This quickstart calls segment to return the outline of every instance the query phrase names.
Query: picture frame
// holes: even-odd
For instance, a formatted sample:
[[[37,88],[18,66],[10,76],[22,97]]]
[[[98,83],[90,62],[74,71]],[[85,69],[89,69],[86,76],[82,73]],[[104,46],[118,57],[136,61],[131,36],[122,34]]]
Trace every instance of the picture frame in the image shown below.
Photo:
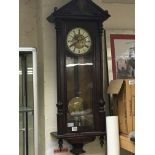
[[[110,39],[111,53],[112,65],[113,79],[124,79],[135,78],[135,35],[133,34],[110,34]]]

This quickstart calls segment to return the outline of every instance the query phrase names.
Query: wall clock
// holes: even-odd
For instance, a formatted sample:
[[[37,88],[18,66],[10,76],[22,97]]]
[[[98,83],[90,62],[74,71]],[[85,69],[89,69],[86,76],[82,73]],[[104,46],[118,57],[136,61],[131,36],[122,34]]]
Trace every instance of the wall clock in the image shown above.
[[[102,50],[102,25],[104,21],[110,17],[107,11],[102,9],[90,0],[73,0],[59,9],[55,8],[54,12],[46,19],[50,22],[55,23],[56,32],[57,58],[57,95],[57,131],[50,133],[59,139],[59,146],[61,150],[63,138],[64,139],[69,142],[73,147],[71,151],[73,154],[78,155],[85,152],[83,149],[83,145],[92,141],[97,137],[95,136],[100,136],[101,144],[103,144],[103,138],[106,134],[105,117],[105,102],[103,98],[103,83]]]

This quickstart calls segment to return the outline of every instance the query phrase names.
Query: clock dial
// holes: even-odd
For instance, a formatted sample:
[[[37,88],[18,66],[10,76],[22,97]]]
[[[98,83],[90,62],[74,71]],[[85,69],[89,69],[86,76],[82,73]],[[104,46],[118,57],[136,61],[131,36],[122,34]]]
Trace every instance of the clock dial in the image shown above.
[[[70,31],[69,32],[67,35],[67,46],[70,51],[75,54],[83,54],[88,52],[90,48],[92,43],[91,38],[89,34],[85,29],[78,27],[76,28],[75,28]]]

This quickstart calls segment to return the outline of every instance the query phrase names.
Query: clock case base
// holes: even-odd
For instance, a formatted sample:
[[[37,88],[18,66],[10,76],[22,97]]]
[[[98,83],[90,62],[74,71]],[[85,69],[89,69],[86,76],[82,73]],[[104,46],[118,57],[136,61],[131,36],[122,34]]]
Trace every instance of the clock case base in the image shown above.
[[[60,152],[63,147],[63,140],[65,140],[72,145],[72,150],[71,148],[70,152],[76,155],[78,155],[86,152],[85,151],[84,149],[83,151],[83,147],[84,145],[93,141],[96,139],[96,136],[100,136],[100,143],[103,148],[104,141],[106,134],[105,132],[94,132],[78,133],[66,134],[60,135],[56,132],[52,132],[51,135],[57,138],[58,140],[60,150]]]

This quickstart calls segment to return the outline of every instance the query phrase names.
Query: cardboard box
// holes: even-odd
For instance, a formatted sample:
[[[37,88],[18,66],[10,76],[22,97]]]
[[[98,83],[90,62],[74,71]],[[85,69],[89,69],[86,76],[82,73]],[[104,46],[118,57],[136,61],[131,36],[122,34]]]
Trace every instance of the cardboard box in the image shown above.
[[[127,134],[127,135],[131,132],[135,130],[135,109],[134,111],[135,103],[135,80],[133,79],[128,79],[122,80],[123,79],[119,79],[115,80],[112,80],[109,85],[107,92],[108,94],[112,94],[113,96],[114,115],[118,115],[119,121],[119,129],[120,133]]]
[[[120,147],[130,152],[135,153],[135,144],[131,141],[130,140],[127,135],[125,135],[121,134],[120,137]]]

